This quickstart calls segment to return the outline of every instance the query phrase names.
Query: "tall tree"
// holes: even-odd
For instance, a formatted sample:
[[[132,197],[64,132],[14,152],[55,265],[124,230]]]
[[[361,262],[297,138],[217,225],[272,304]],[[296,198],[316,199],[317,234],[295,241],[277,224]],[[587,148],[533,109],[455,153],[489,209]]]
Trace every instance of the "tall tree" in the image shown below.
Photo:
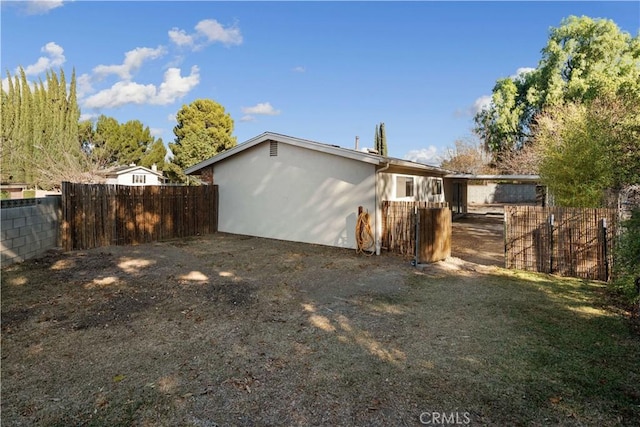
[[[531,132],[536,120],[536,115],[546,108],[569,101],[588,102],[599,97],[623,95],[634,98],[640,103],[640,36],[633,37],[628,33],[621,31],[614,22],[610,20],[571,16],[563,21],[559,27],[551,29],[547,44],[542,50],[542,56],[537,69],[511,77],[499,79],[493,89],[492,102],[488,108],[481,111],[475,116],[476,132],[498,159],[504,153],[522,148],[531,141]]]
[[[382,122],[376,125],[374,140],[374,149],[382,156],[387,156],[387,146],[385,126]]]
[[[51,70],[46,73],[46,80],[34,84],[28,81],[22,67],[14,78],[8,73],[8,91],[2,90],[2,108],[1,135],[2,161],[1,165],[3,182],[23,182],[36,187],[47,188],[60,185],[61,180],[79,176],[87,172],[88,167],[78,141],[78,120],[80,113],[76,97],[75,71],[68,86],[62,69],[58,74]]]
[[[188,105],[184,105],[176,114],[177,124],[174,128],[175,142],[168,145],[173,154],[171,170],[171,179],[184,181],[185,177],[181,170],[194,165],[236,145],[236,137],[232,136],[234,123],[230,115],[226,113],[223,106],[210,99],[198,99]]]
[[[386,124],[382,123],[380,125],[380,146],[379,151],[380,155],[387,157],[387,143],[385,125]]]
[[[539,117],[534,130],[535,147],[540,151],[540,174],[543,181],[548,187],[558,205],[585,207],[597,207],[601,205],[605,189],[621,188],[627,185],[640,184],[640,106],[633,97],[610,97],[596,99],[590,102],[571,102],[547,108]]]

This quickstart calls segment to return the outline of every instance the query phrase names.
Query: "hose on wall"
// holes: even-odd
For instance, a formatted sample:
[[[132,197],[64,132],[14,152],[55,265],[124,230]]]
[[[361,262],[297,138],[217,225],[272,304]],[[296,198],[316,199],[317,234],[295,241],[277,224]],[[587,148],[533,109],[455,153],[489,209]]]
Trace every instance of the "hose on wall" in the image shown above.
[[[358,216],[355,229],[356,241],[357,246],[356,253],[363,253],[369,256],[373,255],[375,252],[375,241],[372,229],[370,223],[370,216],[368,212],[362,211]]]

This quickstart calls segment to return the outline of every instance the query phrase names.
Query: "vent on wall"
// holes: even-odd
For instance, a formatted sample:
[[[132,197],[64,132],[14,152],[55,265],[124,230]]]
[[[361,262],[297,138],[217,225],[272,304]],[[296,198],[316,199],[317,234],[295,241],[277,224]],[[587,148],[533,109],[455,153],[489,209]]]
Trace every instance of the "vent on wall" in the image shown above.
[[[273,157],[278,156],[278,142],[276,141],[270,141],[270,156]]]

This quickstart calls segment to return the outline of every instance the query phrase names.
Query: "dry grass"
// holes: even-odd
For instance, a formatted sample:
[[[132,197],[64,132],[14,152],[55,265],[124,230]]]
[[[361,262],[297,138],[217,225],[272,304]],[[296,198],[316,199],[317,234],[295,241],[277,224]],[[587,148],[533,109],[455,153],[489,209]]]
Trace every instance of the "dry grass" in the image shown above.
[[[595,283],[481,267],[453,259],[418,272],[404,259],[392,256],[358,257],[353,251],[219,234],[187,240],[55,255],[2,269],[2,420],[5,425],[186,426],[267,425],[420,425],[420,413],[430,412],[467,414],[473,425],[633,425],[640,416],[640,341],[630,333],[623,315],[599,304],[602,287]]]

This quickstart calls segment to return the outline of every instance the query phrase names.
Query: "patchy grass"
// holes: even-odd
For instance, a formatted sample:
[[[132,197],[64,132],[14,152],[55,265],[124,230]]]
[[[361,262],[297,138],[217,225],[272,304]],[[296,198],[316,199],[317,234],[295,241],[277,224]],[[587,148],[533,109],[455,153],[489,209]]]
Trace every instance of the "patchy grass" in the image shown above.
[[[600,283],[488,268],[453,260],[418,271],[398,256],[358,257],[352,251],[220,234],[191,240],[63,254],[6,268],[2,272],[2,419],[6,425],[165,425],[169,426],[262,425],[420,425],[421,413],[457,413],[475,425],[635,425],[640,417],[640,339],[629,330],[623,314],[602,304],[603,287]]]

